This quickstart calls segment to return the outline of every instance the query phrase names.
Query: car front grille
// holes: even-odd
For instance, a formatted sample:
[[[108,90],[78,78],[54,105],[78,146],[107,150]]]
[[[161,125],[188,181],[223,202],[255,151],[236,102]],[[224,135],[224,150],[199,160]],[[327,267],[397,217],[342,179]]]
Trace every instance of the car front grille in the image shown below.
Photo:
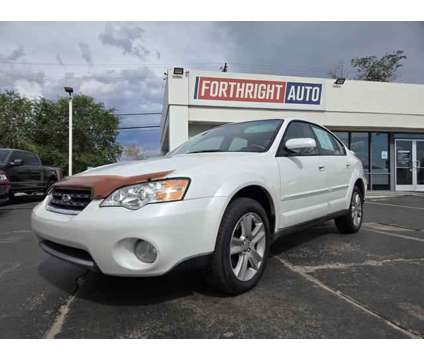
[[[87,188],[82,188],[76,189],[55,187],[51,194],[51,199],[49,202],[49,210],[60,212],[62,209],[66,213],[72,214],[73,213],[77,213],[81,211],[90,203],[91,199],[91,190]]]

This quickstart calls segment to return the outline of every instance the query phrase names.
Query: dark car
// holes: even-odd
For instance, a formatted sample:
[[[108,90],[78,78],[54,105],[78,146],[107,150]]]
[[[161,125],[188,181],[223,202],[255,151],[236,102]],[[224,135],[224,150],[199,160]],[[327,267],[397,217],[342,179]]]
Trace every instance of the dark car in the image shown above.
[[[10,184],[6,175],[3,171],[0,171],[0,204],[9,200]]]
[[[28,151],[13,149],[4,149],[0,149],[0,169],[6,176],[10,184],[10,189],[8,189],[9,198],[13,198],[15,193],[26,193],[28,194],[41,192],[46,193],[52,184],[58,181],[63,177],[60,168],[43,166],[39,157],[35,154]]]

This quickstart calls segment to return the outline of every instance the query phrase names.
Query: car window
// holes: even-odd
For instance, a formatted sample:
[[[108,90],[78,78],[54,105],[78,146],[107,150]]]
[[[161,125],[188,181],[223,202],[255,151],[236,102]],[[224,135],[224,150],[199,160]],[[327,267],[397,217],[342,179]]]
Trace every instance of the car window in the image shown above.
[[[335,137],[325,130],[321,128],[316,126],[311,126],[317,140],[319,149],[321,155],[344,155],[344,150],[339,142]]]
[[[4,163],[6,162],[10,152],[9,150],[4,150],[0,149],[0,163]]]
[[[230,145],[229,148],[230,151],[238,151],[248,146],[248,142],[247,140],[242,138],[237,137],[232,140]]]
[[[216,150],[220,150],[221,145],[224,139],[224,136],[215,136],[204,140],[204,141],[198,143],[193,145],[191,149],[192,152],[197,152],[209,150],[213,151]]]
[[[28,165],[32,165],[37,166],[41,165],[41,163],[39,159],[36,155],[32,153],[26,152],[26,158],[28,162]]]
[[[310,125],[309,123],[298,121],[292,121],[288,126],[282,140],[278,154],[280,156],[287,156],[291,154],[285,147],[285,143],[290,139],[303,138],[310,138],[315,140],[315,137]],[[310,155],[318,155],[318,149],[316,148],[314,149],[308,149],[298,154],[303,156]]]
[[[39,161],[38,157],[33,154],[29,152],[21,151],[13,151],[13,152],[10,158],[10,161],[13,161],[18,159],[22,160],[24,165],[40,165],[40,161]]]
[[[22,152],[20,151],[13,151],[9,159],[10,162],[11,160],[11,162],[16,160],[19,159],[23,160],[22,156]]]

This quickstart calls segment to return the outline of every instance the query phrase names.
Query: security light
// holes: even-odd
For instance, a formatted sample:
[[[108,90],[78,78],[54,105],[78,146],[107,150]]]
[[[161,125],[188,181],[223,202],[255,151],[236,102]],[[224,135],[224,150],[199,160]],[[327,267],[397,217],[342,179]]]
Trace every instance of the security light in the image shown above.
[[[174,75],[183,75],[184,73],[184,68],[180,67],[174,67],[173,72]]]
[[[343,85],[345,83],[346,79],[347,78],[337,78],[334,83],[336,85]]]
[[[70,95],[68,96],[72,96],[73,90],[73,88],[71,87],[64,87],[65,92],[66,92]]]

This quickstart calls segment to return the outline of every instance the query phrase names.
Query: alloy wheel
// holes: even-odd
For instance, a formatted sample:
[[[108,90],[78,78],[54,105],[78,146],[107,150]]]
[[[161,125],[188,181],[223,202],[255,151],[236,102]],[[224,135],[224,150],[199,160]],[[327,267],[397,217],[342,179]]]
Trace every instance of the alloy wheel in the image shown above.
[[[353,222],[355,226],[356,227],[360,225],[362,217],[362,201],[361,197],[359,193],[355,192],[352,199],[351,210],[351,214]]]
[[[233,230],[230,245],[230,258],[232,270],[237,279],[241,281],[248,281],[252,279],[259,270],[263,263],[263,258],[265,253],[266,243],[266,231],[262,220],[259,215],[253,212],[250,212],[243,215],[238,221]]]

